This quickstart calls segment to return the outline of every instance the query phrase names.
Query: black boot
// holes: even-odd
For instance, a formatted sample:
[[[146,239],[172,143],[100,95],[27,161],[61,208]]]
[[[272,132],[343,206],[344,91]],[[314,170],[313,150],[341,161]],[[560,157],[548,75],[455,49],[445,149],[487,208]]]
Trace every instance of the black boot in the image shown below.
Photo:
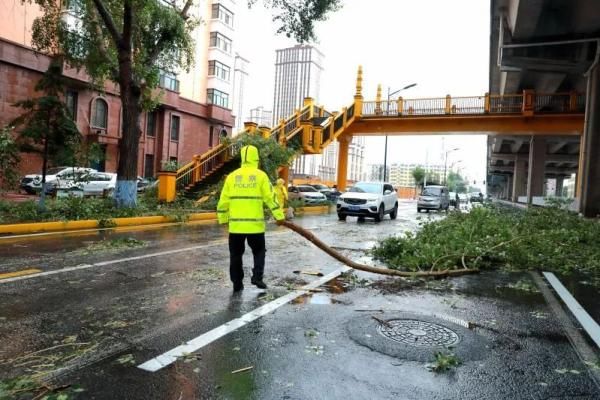
[[[240,283],[234,283],[233,290],[235,292],[239,292],[243,290],[244,288],[244,286],[242,282],[238,282]]]
[[[251,279],[251,283],[261,289],[266,289],[267,287],[267,285],[263,282],[262,278],[256,278],[252,277]]]

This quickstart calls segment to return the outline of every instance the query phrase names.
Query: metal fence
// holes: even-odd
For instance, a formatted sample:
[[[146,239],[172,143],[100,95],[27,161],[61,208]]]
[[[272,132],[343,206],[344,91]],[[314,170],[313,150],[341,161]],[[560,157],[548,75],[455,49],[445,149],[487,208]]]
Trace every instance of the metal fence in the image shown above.
[[[463,97],[450,97],[434,98],[369,101],[363,103],[363,116],[429,116],[453,114],[470,115],[493,113],[520,113],[524,111],[524,94],[498,95]],[[531,111],[542,113],[546,112],[551,113],[584,112],[585,108],[585,96],[579,94],[563,93],[555,94],[532,94],[533,103]]]

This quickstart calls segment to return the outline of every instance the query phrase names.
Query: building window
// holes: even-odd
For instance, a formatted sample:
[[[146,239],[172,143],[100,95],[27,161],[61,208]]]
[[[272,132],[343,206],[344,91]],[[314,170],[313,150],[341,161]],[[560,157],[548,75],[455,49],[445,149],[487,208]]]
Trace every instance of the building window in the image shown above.
[[[68,90],[65,95],[65,102],[68,113],[72,120],[74,121],[78,120],[77,119],[78,93],[76,91]]]
[[[145,155],[144,176],[145,178],[149,178],[154,176],[154,155],[148,154]]]
[[[230,81],[230,67],[218,61],[214,60],[209,60],[209,67],[208,76],[215,76],[226,81]]]
[[[150,112],[146,114],[148,115],[147,116],[146,135],[149,137],[155,137],[156,123],[157,116],[156,112]]]
[[[93,104],[93,111],[92,126],[96,128],[107,129],[108,109],[108,105],[106,101],[100,98],[96,98]]]
[[[210,44],[208,44],[212,47],[216,47],[222,50],[227,53],[231,53],[231,47],[232,41],[228,38],[218,32],[211,32],[210,35]]]
[[[176,74],[164,71],[161,71],[159,78],[159,87],[173,91],[179,92],[180,84]]]
[[[178,116],[173,115],[172,117],[171,115],[171,122],[170,137],[171,141],[178,141],[179,139],[180,123],[180,117]]]
[[[227,25],[232,27],[233,25],[233,13],[223,6],[224,5],[218,4],[213,4],[212,7],[212,17],[213,19],[217,19],[221,21]]]
[[[224,108],[228,108],[228,94],[220,91],[216,89],[207,89],[207,102],[208,104],[212,104],[220,106]]]

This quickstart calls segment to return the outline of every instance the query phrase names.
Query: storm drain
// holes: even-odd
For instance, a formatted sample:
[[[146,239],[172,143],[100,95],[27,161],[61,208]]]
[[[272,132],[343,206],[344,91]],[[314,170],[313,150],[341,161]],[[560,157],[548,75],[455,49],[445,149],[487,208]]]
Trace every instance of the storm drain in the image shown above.
[[[450,348],[462,361],[483,359],[487,356],[490,343],[488,339],[477,332],[460,325],[438,317],[410,312],[403,312],[396,311],[370,315],[361,315],[348,320],[347,331],[351,339],[357,343],[374,351],[398,358],[417,361],[430,362],[437,351],[446,351]]]
[[[437,324],[420,320],[408,319],[397,319],[393,320],[388,320],[386,324],[380,324],[377,331],[383,336],[394,341],[410,345],[422,347],[447,347],[457,345],[460,341],[460,337],[456,332],[444,326]]]

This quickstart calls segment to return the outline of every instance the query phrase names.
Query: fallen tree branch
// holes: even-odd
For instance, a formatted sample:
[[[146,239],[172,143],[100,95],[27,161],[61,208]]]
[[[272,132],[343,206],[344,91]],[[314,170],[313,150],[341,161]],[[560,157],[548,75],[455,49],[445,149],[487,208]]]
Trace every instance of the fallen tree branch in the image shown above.
[[[416,272],[402,271],[373,267],[357,263],[346,257],[334,250],[319,239],[309,231],[289,221],[282,221],[282,225],[292,230],[305,238],[332,257],[346,265],[354,269],[360,270],[373,273],[393,276],[408,277],[435,277],[440,278],[450,276],[456,276],[475,273],[479,273],[479,269],[444,270],[442,271],[420,271]]]

